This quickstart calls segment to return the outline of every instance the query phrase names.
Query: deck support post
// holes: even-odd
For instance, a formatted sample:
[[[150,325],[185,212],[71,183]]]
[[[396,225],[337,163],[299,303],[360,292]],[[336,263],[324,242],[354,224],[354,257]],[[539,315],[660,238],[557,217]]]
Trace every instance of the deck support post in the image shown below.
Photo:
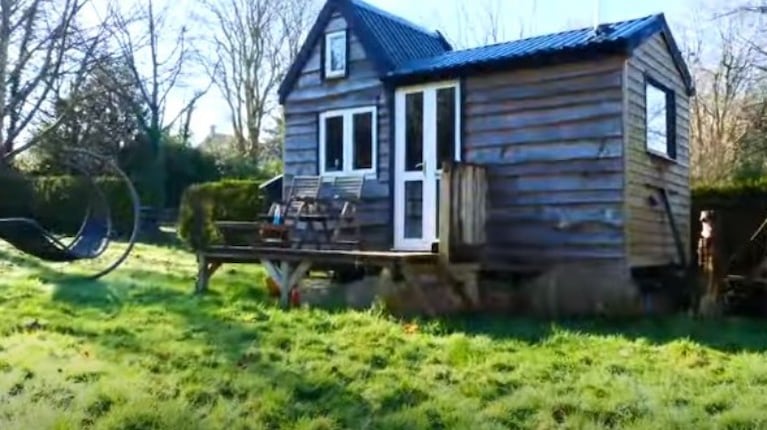
[[[280,290],[280,305],[286,308],[289,306],[290,294],[291,289],[299,283],[308,272],[312,264],[310,260],[302,260],[298,263],[286,261],[279,261],[262,259],[262,264],[265,268],[268,274],[277,284]]]
[[[477,309],[481,304],[481,299],[479,289],[479,275],[480,265],[475,263],[469,264],[465,263],[461,264],[452,264],[444,266],[440,263],[441,269],[446,273],[449,280],[453,285],[455,290],[460,296],[469,309]]]
[[[427,293],[423,289],[423,282],[421,279],[422,273],[424,266],[428,269],[433,268],[433,266],[426,266],[405,263],[403,262],[399,267],[401,273],[407,287],[415,296],[420,305],[421,310],[429,317],[434,317],[438,314],[431,304],[431,300]]]
[[[198,254],[197,258],[198,264],[198,272],[195,293],[200,294],[205,292],[208,288],[210,279],[221,265],[221,263],[216,261],[211,261],[202,254]]]

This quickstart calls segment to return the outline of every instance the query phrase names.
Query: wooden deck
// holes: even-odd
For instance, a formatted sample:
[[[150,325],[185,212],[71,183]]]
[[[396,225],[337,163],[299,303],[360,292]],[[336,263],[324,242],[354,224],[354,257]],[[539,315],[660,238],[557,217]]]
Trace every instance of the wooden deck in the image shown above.
[[[292,240],[283,241],[278,245],[274,243],[261,243],[250,245],[236,245],[231,242],[225,245],[208,245],[196,249],[198,263],[197,292],[207,291],[211,276],[224,264],[261,264],[279,287],[283,306],[288,306],[290,293],[312,268],[316,269],[337,266],[368,266],[388,268],[403,277],[408,285],[416,289],[424,271],[430,271],[438,279],[440,284],[450,284],[464,290],[472,303],[476,303],[478,299],[476,280],[480,265],[481,251],[486,240],[485,236],[487,180],[485,169],[481,166],[464,163],[449,164],[444,165],[439,230],[441,241],[434,252],[385,251],[377,250],[343,249],[342,244],[334,241],[303,245]],[[215,220],[214,224],[220,229],[224,228],[258,232],[259,222]]]
[[[401,262],[426,264],[435,262],[439,258],[438,254],[429,252],[381,251],[314,249],[301,249],[270,247],[229,246],[213,246],[199,254],[211,261],[217,261],[223,263],[248,263],[259,262],[263,260],[274,260],[294,262],[300,262],[308,259],[317,263],[324,263],[358,265],[363,264],[383,267]]]
[[[425,265],[436,266],[439,261],[439,253],[421,252],[342,250],[325,250],[270,247],[234,246],[212,246],[197,253],[198,265],[198,274],[196,290],[199,294],[207,290],[211,276],[224,264],[262,264],[271,278],[276,282],[280,289],[282,306],[288,306],[290,291],[300,282],[313,266],[331,264],[357,266],[361,265],[387,267],[399,272],[412,265]]]

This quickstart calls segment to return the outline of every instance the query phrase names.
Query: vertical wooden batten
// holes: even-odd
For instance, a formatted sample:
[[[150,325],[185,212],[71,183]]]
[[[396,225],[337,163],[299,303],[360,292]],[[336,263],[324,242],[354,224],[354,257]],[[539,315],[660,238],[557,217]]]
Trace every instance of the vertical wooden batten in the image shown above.
[[[478,261],[486,241],[485,227],[487,214],[487,173],[485,168],[479,165],[461,162],[445,162],[443,168],[440,193],[441,193],[439,212],[439,254],[443,263],[465,263]]]

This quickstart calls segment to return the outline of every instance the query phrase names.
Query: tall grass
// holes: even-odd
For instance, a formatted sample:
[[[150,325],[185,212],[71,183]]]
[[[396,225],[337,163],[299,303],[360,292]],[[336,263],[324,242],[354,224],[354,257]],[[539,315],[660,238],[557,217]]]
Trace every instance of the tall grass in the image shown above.
[[[767,338],[759,322],[736,320],[706,322],[681,318],[616,322],[592,320],[550,322],[515,319],[481,318],[438,321],[397,321],[374,309],[363,312],[304,309],[281,311],[267,296],[259,267],[225,266],[213,279],[211,293],[201,297],[193,295],[194,256],[169,248],[141,246],[125,267],[101,282],[70,281],[6,248],[0,248],[0,429],[443,429],[574,428],[761,428],[767,425]]]

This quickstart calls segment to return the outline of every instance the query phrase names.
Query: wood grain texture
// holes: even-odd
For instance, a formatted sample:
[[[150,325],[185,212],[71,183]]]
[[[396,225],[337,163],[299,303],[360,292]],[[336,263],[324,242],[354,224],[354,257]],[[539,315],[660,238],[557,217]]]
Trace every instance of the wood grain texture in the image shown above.
[[[488,188],[486,167],[478,165],[463,163],[449,163],[443,168],[442,177],[440,182],[439,233],[440,242],[439,251],[441,259],[445,264],[474,262],[479,260],[479,252],[486,242],[487,198]]]
[[[689,169],[690,150],[689,143],[689,101],[682,78],[673,63],[665,41],[659,33],[639,47],[627,62],[626,103],[628,111],[626,128],[627,154],[627,235],[629,264],[633,267],[664,265],[678,261],[668,217],[663,210],[659,194],[651,186],[664,186],[671,192],[670,200],[673,214],[685,246],[685,250],[689,250],[690,200]],[[676,127],[677,161],[662,160],[646,152],[645,105],[645,74],[674,90],[676,102]],[[651,195],[657,204],[653,207]]]
[[[624,58],[612,58],[607,60],[474,76],[466,79],[464,155],[467,161],[486,165],[489,177],[488,190],[487,248],[483,264],[494,267],[524,264],[538,266],[570,261],[597,260],[619,260],[625,258],[625,241],[623,205],[624,187],[623,101],[622,90]]]
[[[286,117],[286,135],[283,156],[287,185],[293,175],[318,175],[318,163],[319,115],[326,111],[359,107],[376,106],[378,114],[376,121],[378,133],[377,171],[374,178],[368,177],[363,189],[362,202],[358,205],[357,214],[362,225],[362,237],[367,250],[390,250],[392,239],[387,227],[392,224],[389,190],[390,170],[389,143],[390,118],[385,91],[356,34],[349,31],[349,53],[348,76],[341,79],[323,80],[321,70],[321,41],[314,48],[295,86],[287,97],[283,107]],[[340,14],[329,22],[326,32],[347,29],[348,25]]]

